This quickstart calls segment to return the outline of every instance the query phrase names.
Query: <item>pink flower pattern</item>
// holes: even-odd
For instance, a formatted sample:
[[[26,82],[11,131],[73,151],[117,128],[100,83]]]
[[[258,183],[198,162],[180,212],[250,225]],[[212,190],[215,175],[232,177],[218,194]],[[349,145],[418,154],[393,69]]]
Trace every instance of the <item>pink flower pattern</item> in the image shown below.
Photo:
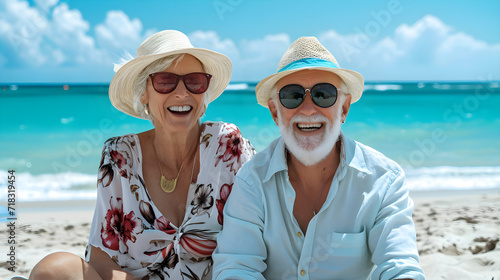
[[[225,166],[229,168],[235,175],[237,171],[241,167],[242,163],[240,159],[245,143],[238,128],[233,125],[226,125],[225,130],[226,128],[229,132],[222,135],[219,140],[219,146],[217,150],[217,160],[214,165],[217,166],[221,160],[228,165]]]
[[[176,229],[172,227],[171,223],[163,216],[159,217],[161,218],[156,219],[154,223],[154,227],[166,233],[167,234],[171,235],[176,233]]]
[[[129,158],[129,154],[124,148],[130,150],[135,148],[136,144],[135,140],[129,135],[121,137],[114,137],[107,140],[105,144],[106,148],[103,150],[101,159],[99,167],[98,181],[98,186],[107,187],[110,185],[114,178],[115,171],[113,167],[115,167],[120,175],[124,178],[130,178],[129,174],[127,170],[128,169],[133,167],[132,163],[132,159]]]
[[[106,212],[105,221],[102,225],[101,230],[101,237],[103,245],[108,248],[114,250],[119,250],[122,252],[128,252],[128,247],[127,242],[131,240],[132,244],[136,239],[136,235],[143,231],[141,219],[136,217],[133,211],[132,211],[125,216],[123,210],[123,203],[121,198],[117,198],[111,197],[110,202],[110,209]]]
[[[220,191],[220,199],[216,199],[216,205],[218,212],[218,223],[222,225],[223,225],[223,210],[226,202],[232,190],[232,188],[233,184],[223,184]]]
[[[127,163],[127,159],[119,152],[115,150],[114,150],[110,152],[111,157],[113,161],[116,165],[120,171],[120,175],[123,177],[127,177],[127,173],[125,169],[123,168]]]

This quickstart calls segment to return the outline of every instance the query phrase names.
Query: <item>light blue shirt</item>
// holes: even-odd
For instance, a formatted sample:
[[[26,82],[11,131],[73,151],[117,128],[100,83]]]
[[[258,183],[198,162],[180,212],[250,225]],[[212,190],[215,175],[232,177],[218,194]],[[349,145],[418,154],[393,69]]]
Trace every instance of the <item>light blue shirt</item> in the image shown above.
[[[218,236],[218,246],[213,254],[214,266],[213,279],[396,279],[426,279],[419,265],[415,228],[412,219],[413,203],[404,182],[404,172],[396,163],[373,149],[352,140],[341,134],[341,160],[331,184],[327,198],[321,209],[308,225],[306,235],[302,232],[293,214],[293,208],[296,194],[289,180],[283,139],[278,138],[244,165],[237,174],[233,188],[224,210],[224,223],[222,232]]]

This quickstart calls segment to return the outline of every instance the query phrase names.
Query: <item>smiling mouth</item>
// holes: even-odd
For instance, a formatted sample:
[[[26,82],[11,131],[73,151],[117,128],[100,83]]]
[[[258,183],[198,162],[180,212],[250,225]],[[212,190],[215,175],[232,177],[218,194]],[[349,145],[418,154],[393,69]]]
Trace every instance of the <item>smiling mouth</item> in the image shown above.
[[[172,106],[168,107],[168,110],[173,113],[176,114],[187,114],[191,112],[193,108],[192,106],[186,105],[184,106]]]
[[[321,129],[323,126],[324,125],[320,123],[310,124],[297,123],[296,126],[299,130],[307,132],[314,131]]]

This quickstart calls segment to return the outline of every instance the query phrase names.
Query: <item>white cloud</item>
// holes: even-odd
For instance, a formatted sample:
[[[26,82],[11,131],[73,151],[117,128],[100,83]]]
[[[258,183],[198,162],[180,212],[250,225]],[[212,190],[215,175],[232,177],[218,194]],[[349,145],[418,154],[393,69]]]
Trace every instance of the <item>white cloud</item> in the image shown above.
[[[435,59],[435,50],[450,33],[452,29],[444,24],[437,18],[431,15],[427,15],[413,25],[411,26],[404,24],[396,28],[393,41],[396,46],[400,50],[399,57],[409,61],[418,65],[432,63]]]
[[[445,25],[441,20],[434,16],[430,15],[426,15],[412,26],[408,26],[407,24],[403,24],[396,28],[395,33],[395,37],[399,42],[410,44],[416,41],[422,40],[420,38],[425,38],[431,42],[439,40],[447,35],[452,29],[452,28]]]
[[[94,37],[93,38],[87,34],[90,28],[89,23],[85,20],[84,20],[80,11],[75,9],[71,10],[66,3],[62,3],[54,8],[52,12],[52,19],[49,23],[49,28],[47,29],[46,36],[55,46],[54,50],[59,50],[57,57],[59,61],[63,61],[69,64],[75,63],[80,64],[85,64],[91,62],[99,62],[103,60],[102,51],[96,49]]]
[[[235,73],[235,77],[239,80],[259,80],[271,74],[276,72],[279,61],[291,43],[290,37],[286,34],[278,34],[274,35],[268,35],[261,39],[251,40],[242,40],[240,44],[241,54],[240,61],[240,65],[237,65],[236,69],[239,73]]]
[[[96,26],[95,31],[97,42],[90,34],[91,26],[78,9],[72,9],[65,3],[58,3],[58,0],[39,0],[35,1],[36,6],[30,6],[26,0],[0,0],[0,49],[3,55],[2,63],[7,67],[47,67],[85,65],[82,69],[88,69],[88,67],[108,67],[112,70],[112,62],[118,61],[117,57],[125,50],[134,52],[140,43],[148,36],[152,34],[152,30],[142,31],[142,22],[138,19],[131,19],[121,11],[112,11],[108,12],[105,22]]]
[[[334,30],[330,30],[323,33],[318,36],[318,40],[334,55],[342,67],[344,63],[350,63],[354,59],[362,55],[362,49],[366,48],[370,43],[370,38],[365,34],[352,34],[344,35],[340,34]]]
[[[140,20],[136,18],[131,20],[123,11],[109,11],[106,16],[105,22],[96,26],[95,31],[97,41],[99,46],[118,55],[124,50],[134,54],[136,49],[144,39],[142,34],[142,24]]]
[[[276,72],[277,63],[291,42],[289,36],[285,34],[268,35],[261,39],[248,40],[244,39],[237,43],[229,39],[221,39],[215,31],[197,31],[188,35],[193,46],[205,48],[219,52],[228,56],[231,60],[233,64],[233,73],[232,80],[237,81],[252,81],[259,80],[271,73]]]
[[[259,63],[265,63],[269,59],[277,58],[280,59],[284,53],[291,43],[290,38],[287,34],[268,35],[262,39],[250,40],[242,40],[240,45],[242,52],[245,56],[243,59],[247,61],[256,61]]]
[[[212,31],[196,31],[188,35],[188,36],[193,46],[196,47],[204,48],[219,52],[224,54],[231,58],[236,58],[240,56],[239,51],[237,47],[233,41],[229,39],[221,39],[216,32]]]
[[[486,62],[492,59],[498,59],[500,54],[500,44],[490,46],[485,42],[474,39],[473,37],[461,32],[446,37],[436,50],[437,57],[436,61],[441,65],[446,65],[449,63],[455,63],[465,64],[482,62]],[[454,56],[459,53],[462,56]]]
[[[46,22],[41,14],[36,9],[29,7],[28,3],[24,1],[14,1],[4,0],[0,2],[0,38],[4,38],[0,42],[0,47],[5,55],[9,60],[8,63],[15,65],[29,62],[30,64],[39,65],[44,63],[47,59],[42,55],[40,55],[40,45],[43,39],[41,34],[46,27]]]
[[[89,23],[85,21],[78,10],[71,10],[66,3],[55,6],[58,1],[37,1],[42,6],[32,7],[25,0],[5,0],[0,2],[0,6],[4,12],[0,14],[1,21],[0,34],[5,39],[0,48],[8,54],[8,63],[13,66],[28,65],[32,67],[51,66],[63,64],[87,64],[91,62],[102,61],[101,52],[95,48],[94,39],[88,35]]]
[[[481,77],[492,75],[493,79],[500,79],[500,74],[498,66],[500,62],[500,44],[491,45],[485,42],[478,40],[467,34],[455,31],[453,27],[447,25],[438,18],[431,15],[427,15],[412,25],[402,24],[395,29],[393,34],[376,41],[365,34],[341,35],[332,30],[319,35],[319,40],[340,60],[343,67],[354,69],[363,74],[367,80],[475,80]]]
[[[2,81],[23,81],[18,73],[33,73],[32,77],[37,77],[43,80],[29,80],[24,82],[44,81],[51,82],[73,81],[78,82],[102,82],[111,79],[113,63],[118,61],[125,51],[134,53],[141,42],[156,31],[150,29],[143,31],[142,22],[138,19],[130,19],[123,11],[109,11],[104,22],[95,26],[95,38],[90,35],[92,27],[79,10],[73,9],[66,3],[61,3],[57,0],[35,0],[35,5],[31,6],[27,0],[0,0],[0,65],[2,73]],[[47,77],[53,80],[48,81]]]
[[[50,11],[48,10],[60,2],[57,0],[34,0],[35,4],[43,11]]]
[[[140,43],[156,31],[152,29],[144,30],[141,21],[136,18],[132,19],[122,11],[108,11],[105,21],[92,27],[79,10],[72,9],[65,3],[61,3],[57,0],[35,0],[36,6],[30,6],[27,0],[0,0],[0,66],[2,70],[11,67],[24,68],[35,73],[51,68],[54,73],[62,73],[68,75],[62,67],[73,67],[81,71],[90,72],[89,76],[99,81],[110,79],[112,74],[112,63],[118,61],[124,50],[134,54]],[[427,15],[413,24],[400,24],[390,35],[379,39],[376,34],[361,33],[349,34],[341,34],[333,29],[316,35],[322,44],[333,53],[342,67],[353,69],[363,74],[366,80],[472,80],[491,75],[492,79],[500,79],[500,43],[492,44],[479,40],[448,25],[435,16]],[[233,62],[233,81],[257,81],[275,72],[279,61],[291,42],[289,35],[284,33],[265,35],[259,38],[245,39],[236,42],[230,38],[221,38],[216,31],[197,31],[187,35],[194,46],[210,49],[227,55]],[[109,77],[98,77],[96,73],[103,73],[104,69],[109,72]],[[89,35],[94,27],[95,38]]]

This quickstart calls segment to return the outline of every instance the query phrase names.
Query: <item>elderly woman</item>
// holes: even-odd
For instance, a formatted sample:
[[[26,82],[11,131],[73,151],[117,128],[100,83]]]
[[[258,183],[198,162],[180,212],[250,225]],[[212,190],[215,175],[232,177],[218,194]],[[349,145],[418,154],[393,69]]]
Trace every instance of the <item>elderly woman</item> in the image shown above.
[[[118,69],[110,85],[109,94],[112,104],[126,114],[153,121],[154,129],[138,134],[130,134],[109,139],[105,143],[99,170],[97,190],[98,195],[85,262],[78,257],[68,253],[55,253],[46,257],[33,269],[30,279],[210,279],[212,267],[211,255],[216,246],[216,238],[223,225],[222,210],[233,185],[234,177],[241,165],[252,157],[254,149],[246,139],[242,138],[237,127],[229,123],[200,122],[208,103],[217,98],[229,83],[232,68],[230,60],[226,56],[209,50],[192,47],[187,36],[178,31],[166,30],[153,35],[142,43],[137,50],[137,58],[130,60]]]

